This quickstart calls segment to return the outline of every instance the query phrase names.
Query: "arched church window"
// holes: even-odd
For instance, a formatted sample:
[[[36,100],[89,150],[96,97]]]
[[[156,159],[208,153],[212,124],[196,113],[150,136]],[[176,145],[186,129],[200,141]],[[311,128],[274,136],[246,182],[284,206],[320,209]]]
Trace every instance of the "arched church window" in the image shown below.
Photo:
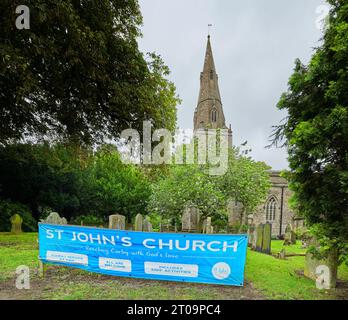
[[[266,204],[265,211],[266,209],[266,221],[274,221],[276,217],[276,208],[277,204],[276,199],[272,196],[268,201]]]
[[[211,118],[212,122],[217,122],[217,110],[215,109],[213,109],[211,113]]]
[[[210,79],[213,80],[214,78],[214,73],[212,69],[210,72]]]

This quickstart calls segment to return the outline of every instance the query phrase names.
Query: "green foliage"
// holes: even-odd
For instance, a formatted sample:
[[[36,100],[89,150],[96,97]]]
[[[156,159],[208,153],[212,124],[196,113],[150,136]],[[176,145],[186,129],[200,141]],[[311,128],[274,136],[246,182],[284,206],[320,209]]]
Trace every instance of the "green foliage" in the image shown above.
[[[307,224],[319,238],[323,248],[331,246],[341,246],[348,241],[348,95],[348,5],[347,1],[328,0],[332,7],[329,17],[329,23],[324,36],[322,45],[317,49],[308,66],[305,66],[297,59],[295,70],[289,81],[289,90],[283,94],[278,104],[278,108],[288,111],[288,117],[285,123],[276,128],[274,142],[279,143],[284,137],[288,150],[291,171],[288,175],[290,187],[295,192],[293,201],[297,209],[306,220]]]
[[[171,130],[175,128],[177,98],[174,85],[166,79],[170,71],[163,63],[160,57],[152,53],[145,56],[139,51],[137,40],[140,35],[139,27],[143,23],[138,0],[109,0],[87,1],[63,0],[24,0],[19,3],[30,7],[30,30],[17,30],[15,24],[16,17],[15,10],[18,2],[10,0],[0,1],[0,9],[2,16],[0,23],[0,54],[1,58],[0,65],[0,143],[7,143],[34,135],[73,141],[74,143],[89,144],[102,141],[110,137],[117,137],[123,129],[132,127],[141,131],[143,120],[151,120],[156,128],[166,127]]]
[[[204,173],[204,168],[197,165],[177,165],[170,168],[167,176],[156,183],[152,184],[152,194],[150,198],[148,210],[159,214],[167,218],[180,218],[186,205],[190,203],[194,204],[202,212],[203,217],[219,215],[223,214],[225,201],[224,196],[216,187],[215,181]]]
[[[202,219],[208,216],[212,217],[213,223],[220,227],[227,224],[227,217],[226,210],[227,200],[231,198],[236,199],[243,204],[246,209],[252,211],[266,196],[270,186],[269,181],[268,167],[263,163],[256,162],[249,158],[238,154],[238,150],[230,150],[230,156],[227,173],[222,176],[209,176],[206,165],[176,165],[169,168],[168,174],[158,181],[152,184],[152,194],[150,199],[148,208],[149,212],[156,213],[165,217],[176,217],[177,220],[181,216],[186,205],[191,204],[195,205],[202,213]]]
[[[30,211],[27,207],[21,204],[12,202],[8,200],[0,200],[0,231],[5,231],[9,232],[11,229],[11,224],[10,219],[15,213],[21,216],[23,220],[22,225],[22,230],[26,232],[32,232],[37,230],[37,224]]]
[[[0,197],[25,204],[31,209],[36,220],[46,217],[49,211],[55,211],[69,220],[80,215],[93,215],[105,220],[107,215],[115,213],[124,214],[129,218],[139,212],[145,213],[146,202],[149,197],[150,187],[144,175],[138,167],[131,165],[126,165],[122,163],[116,150],[109,147],[104,147],[94,153],[86,149],[58,144],[51,146],[47,144],[16,144],[5,147],[0,147]]]
[[[230,149],[229,157],[229,161],[227,173],[220,178],[219,185],[220,190],[224,193],[226,197],[231,198],[243,204],[246,212],[252,212],[266,197],[271,186],[270,183],[268,169],[271,169],[264,162],[257,162],[248,157],[241,155],[239,149]]]
[[[138,213],[146,213],[145,209],[150,193],[150,186],[145,177],[137,166],[123,164],[117,151],[110,147],[104,147],[97,152],[95,156],[95,160],[93,164],[87,171],[87,175],[92,184],[92,189],[94,193],[96,202],[94,206],[96,210],[101,210],[98,214],[103,216],[116,213],[126,215],[129,221]]]

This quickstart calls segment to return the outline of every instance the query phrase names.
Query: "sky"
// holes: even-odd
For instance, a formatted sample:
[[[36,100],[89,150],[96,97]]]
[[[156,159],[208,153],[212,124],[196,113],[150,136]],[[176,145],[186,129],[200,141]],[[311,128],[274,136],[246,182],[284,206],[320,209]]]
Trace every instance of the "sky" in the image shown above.
[[[321,43],[322,31],[320,23],[328,9],[323,0],[145,0],[139,0],[144,22],[142,29],[143,36],[139,41],[140,49],[145,52],[155,52],[161,55],[165,63],[171,70],[170,80],[174,82],[179,96],[182,102],[178,107],[178,127],[185,129],[193,128],[193,116],[198,100],[200,72],[202,72],[207,40],[208,24],[213,24],[210,32],[214,58],[219,80],[220,90],[227,127],[231,124],[233,132],[233,143],[236,147],[246,141],[252,150],[251,157],[258,161],[264,161],[275,170],[288,169],[287,155],[286,150],[275,148],[267,149],[273,125],[279,124],[286,116],[286,112],[278,110],[276,106],[282,93],[287,90],[289,78],[293,71],[295,58],[300,58],[302,62],[308,63],[314,51]]]

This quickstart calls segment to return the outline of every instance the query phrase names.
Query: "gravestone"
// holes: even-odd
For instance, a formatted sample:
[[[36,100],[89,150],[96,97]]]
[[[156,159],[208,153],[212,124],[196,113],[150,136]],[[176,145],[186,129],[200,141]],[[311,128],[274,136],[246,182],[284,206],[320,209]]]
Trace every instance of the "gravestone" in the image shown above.
[[[198,209],[195,207],[191,205],[186,207],[182,216],[182,231],[185,232],[192,232],[190,233],[198,232],[199,228],[200,217],[200,213]]]
[[[306,253],[305,262],[304,275],[309,278],[316,281],[321,279],[317,279],[322,275],[317,271],[324,268],[328,269],[328,275],[322,279],[325,280],[324,287],[327,288],[335,288],[337,282],[338,260],[338,249],[331,249],[328,254],[327,258],[323,259],[318,259],[312,254],[308,252]],[[318,242],[312,239],[311,244],[314,245],[318,245]]]
[[[255,226],[254,224],[250,224],[248,227],[248,245],[252,247],[252,246],[254,242],[254,236]]]
[[[11,226],[11,233],[13,233],[17,234],[22,232],[22,230],[21,228],[23,220],[21,216],[17,214],[15,214],[10,218]]]
[[[264,231],[264,226],[263,224],[259,224],[256,230],[256,251],[261,252],[262,252],[263,235]]]
[[[153,228],[151,223],[146,217],[143,222],[143,231],[146,232],[153,232]]]
[[[296,244],[296,237],[295,233],[291,224],[288,224],[285,230],[285,232],[284,245],[287,246],[291,245]]]
[[[207,217],[203,222],[203,227],[202,225],[203,233],[206,234],[212,234],[214,233],[214,229],[212,225],[211,224],[211,217]]]
[[[256,250],[257,234],[257,229],[258,228],[254,227],[253,238],[251,246],[253,250]]]
[[[116,214],[117,215],[110,215],[109,218],[109,229],[124,230],[125,230],[126,222],[126,218],[125,216]]]
[[[46,219],[41,219],[40,222],[43,223],[58,225],[67,225],[67,221],[64,217],[60,217],[60,215],[56,212],[51,212]]]
[[[271,254],[271,242],[272,230],[272,226],[270,223],[266,223],[264,226],[263,230],[262,247],[262,253],[269,254]]]
[[[286,251],[287,250],[283,249],[279,252],[278,257],[280,259],[285,260],[286,258]]]
[[[136,231],[143,231],[143,220],[144,220],[142,215],[141,214],[137,214],[135,218],[134,229]]]

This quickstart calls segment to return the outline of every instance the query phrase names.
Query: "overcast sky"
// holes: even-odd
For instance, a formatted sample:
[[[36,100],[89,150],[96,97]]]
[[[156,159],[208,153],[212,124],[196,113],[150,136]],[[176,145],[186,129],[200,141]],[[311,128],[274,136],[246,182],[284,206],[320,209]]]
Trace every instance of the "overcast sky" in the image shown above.
[[[193,114],[198,100],[200,73],[203,67],[209,23],[213,24],[211,31],[211,39],[216,68],[219,76],[220,89],[227,127],[231,122],[233,133],[234,145],[239,145],[247,140],[253,151],[251,156],[258,161],[264,161],[275,169],[280,170],[288,167],[286,150],[278,149],[265,149],[272,126],[278,124],[287,114],[276,109],[276,105],[281,95],[287,88],[287,83],[293,69],[295,59],[299,58],[306,64],[313,53],[313,49],[320,44],[322,31],[316,26],[323,14],[325,1],[320,0],[139,0],[144,19],[143,38],[139,41],[141,50],[159,53],[172,72],[170,78],[175,84],[182,103],[178,108],[178,127],[183,128],[193,128]]]

